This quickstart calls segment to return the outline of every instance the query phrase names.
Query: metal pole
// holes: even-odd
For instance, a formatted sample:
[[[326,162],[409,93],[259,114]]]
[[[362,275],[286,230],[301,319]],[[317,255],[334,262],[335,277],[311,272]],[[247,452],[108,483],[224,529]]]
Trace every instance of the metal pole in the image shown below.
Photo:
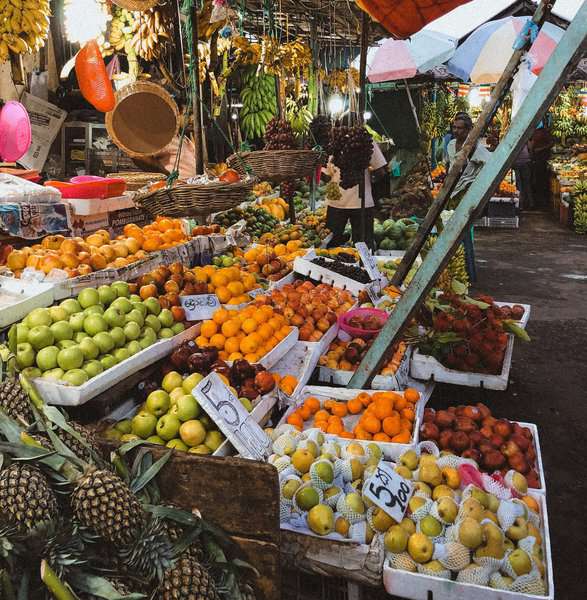
[[[468,161],[475,149],[479,139],[492,120],[502,98],[509,88],[511,80],[515,73],[524,54],[529,46],[529,40],[524,48],[515,50],[494,89],[490,100],[484,108],[464,144],[455,161],[451,166],[446,178],[437,196],[431,206],[412,243],[406,252],[391,281],[392,285],[400,287],[446,204]],[[541,27],[551,7],[549,0],[541,0],[531,20]]]
[[[362,12],[361,31],[360,64],[359,79],[360,85],[358,112],[359,124],[363,124],[366,104],[366,69],[368,49],[370,18],[366,12]],[[361,204],[361,241],[365,242],[366,238],[365,198],[365,175],[360,176],[359,185],[359,193]],[[357,240],[352,240],[356,243]]]
[[[193,104],[194,135],[196,175],[204,173],[203,160],[203,148],[202,125],[201,102],[201,94],[199,70],[199,50],[198,19],[198,12],[197,3],[195,1],[191,15],[192,23],[192,42],[195,65],[195,72],[192,76],[194,77]]]
[[[574,64],[581,54],[582,46],[587,38],[587,1],[582,6],[564,34],[525,100],[502,141],[469,188],[457,207],[454,214],[441,233],[394,310],[349,383],[348,388],[364,388],[378,371],[388,349],[398,342],[405,327],[426,296],[433,283],[448,263],[452,251],[470,224],[476,212],[484,206],[545,113],[557,96]]]

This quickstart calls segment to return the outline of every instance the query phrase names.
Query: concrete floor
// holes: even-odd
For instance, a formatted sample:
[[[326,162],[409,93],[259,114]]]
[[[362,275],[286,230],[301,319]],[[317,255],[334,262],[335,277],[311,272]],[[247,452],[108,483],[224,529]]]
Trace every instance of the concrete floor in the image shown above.
[[[523,214],[520,230],[476,230],[475,237],[478,272],[477,291],[490,294],[497,300],[520,302],[533,305],[527,333],[533,338],[530,344],[515,343],[509,389],[502,393],[450,386],[438,386],[430,404],[436,408],[463,402],[485,401],[496,416],[534,423],[538,426],[546,481],[552,551],[554,564],[556,598],[563,600],[587,598],[587,578],[580,569],[586,565],[585,536],[587,532],[584,503],[587,492],[586,462],[584,446],[587,436],[587,238],[562,227],[547,213]]]

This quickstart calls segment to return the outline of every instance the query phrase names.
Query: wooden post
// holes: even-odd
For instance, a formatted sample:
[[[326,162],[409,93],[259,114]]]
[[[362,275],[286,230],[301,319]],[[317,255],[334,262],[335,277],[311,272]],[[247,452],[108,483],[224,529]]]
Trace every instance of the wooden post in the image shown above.
[[[434,282],[449,261],[452,251],[459,242],[479,209],[483,207],[512,164],[523,146],[527,141],[545,112],[556,98],[575,62],[581,54],[582,46],[587,38],[587,3],[583,3],[577,14],[562,37],[532,88],[532,92],[526,98],[502,141],[466,192],[456,209],[453,216],[446,225],[415,275],[412,281],[372,346],[368,351],[348,384],[349,388],[364,388],[378,371],[387,350],[400,340],[404,328],[427,295]]]
[[[195,62],[195,71],[194,76],[193,104],[194,137],[196,169],[196,175],[203,174],[204,170],[203,159],[203,146],[202,125],[201,102],[201,93],[199,71],[199,52],[198,13],[197,2],[195,2],[192,11],[192,35],[193,59]]]
[[[366,71],[368,48],[370,19],[369,15],[364,11],[362,12],[361,31],[360,64],[359,79],[359,85],[360,89],[359,96],[358,112],[359,124],[363,124],[364,120],[364,114],[366,106]],[[365,194],[365,176],[363,173],[359,181],[359,192],[361,203],[361,241],[366,241]],[[352,241],[356,243],[357,239]]]
[[[453,190],[476,147],[478,141],[492,120],[496,109],[504,95],[509,89],[511,80],[518,68],[519,64],[529,45],[528,43],[524,48],[514,51],[501,77],[494,88],[490,101],[486,104],[453,164],[450,165],[450,169],[437,196],[431,206],[412,243],[406,252],[391,281],[392,285],[399,287],[401,285],[448,201]],[[549,0],[541,0],[531,20],[540,27],[543,23],[550,8]]]

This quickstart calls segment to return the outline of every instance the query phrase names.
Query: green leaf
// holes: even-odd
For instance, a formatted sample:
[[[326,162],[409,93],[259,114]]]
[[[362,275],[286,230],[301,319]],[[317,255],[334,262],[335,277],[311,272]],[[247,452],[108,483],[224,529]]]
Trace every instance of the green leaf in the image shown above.
[[[243,560],[238,558],[236,558],[231,561],[232,564],[241,569],[246,569],[251,571],[255,574],[256,578],[261,576],[259,571],[251,564],[246,561]]]
[[[201,519],[195,516],[191,513],[182,509],[166,506],[144,505],[144,508],[154,516],[164,519],[171,520],[183,525],[192,526],[201,526]]]
[[[136,493],[144,488],[160,471],[170,459],[173,451],[170,450],[156,462],[131,484],[131,491],[136,494]]]
[[[101,463],[101,458],[96,455],[87,441],[81,434],[70,426],[65,417],[56,407],[44,405],[43,412],[47,419],[58,427],[65,431],[81,443],[91,456],[93,461],[97,463]],[[80,460],[71,450],[55,433],[48,429],[47,432],[51,439],[55,447],[59,452]]]
[[[9,417],[4,411],[0,410],[0,431],[2,434],[9,442],[17,443],[21,442],[20,435],[23,430],[16,421]]]
[[[132,593],[128,595],[121,595],[109,581],[101,577],[87,573],[74,572],[69,576],[69,580],[74,588],[78,591],[98,596],[107,600],[139,600],[147,596],[140,593]]]
[[[465,296],[465,299],[467,303],[474,305],[478,307],[482,310],[486,310],[486,309],[490,308],[491,305],[487,303],[468,297],[470,296]]]
[[[118,453],[123,456],[135,448],[141,445],[147,443],[142,438],[137,440],[132,440],[122,445],[118,448]]]
[[[451,288],[454,293],[459,295],[463,295],[467,293],[468,289],[466,285],[455,279],[452,279],[451,284]]]
[[[515,322],[512,320],[503,320],[502,324],[505,330],[509,331],[511,333],[516,337],[521,340],[525,342],[530,342],[531,339],[526,330],[521,327]]]

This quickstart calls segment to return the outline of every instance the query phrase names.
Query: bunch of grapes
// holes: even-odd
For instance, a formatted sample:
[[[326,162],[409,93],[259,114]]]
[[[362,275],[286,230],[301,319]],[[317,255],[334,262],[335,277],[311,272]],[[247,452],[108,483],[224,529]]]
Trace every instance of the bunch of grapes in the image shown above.
[[[265,134],[265,150],[288,150],[296,148],[294,133],[290,124],[285,120],[279,120],[278,118],[274,118],[267,123]]]
[[[291,180],[284,181],[280,183],[280,193],[282,198],[289,202],[293,197],[297,189],[296,182]]]
[[[373,144],[372,137],[363,126],[358,125],[353,127],[343,126],[339,126],[332,129],[330,151],[333,156],[333,162],[340,169],[341,175],[341,180],[340,184],[342,188],[347,189],[358,185],[364,175],[365,170],[369,167],[371,157],[373,149]]]
[[[319,145],[325,152],[329,152],[330,137],[332,128],[332,121],[327,115],[318,115],[310,122],[310,131],[315,144]]]

